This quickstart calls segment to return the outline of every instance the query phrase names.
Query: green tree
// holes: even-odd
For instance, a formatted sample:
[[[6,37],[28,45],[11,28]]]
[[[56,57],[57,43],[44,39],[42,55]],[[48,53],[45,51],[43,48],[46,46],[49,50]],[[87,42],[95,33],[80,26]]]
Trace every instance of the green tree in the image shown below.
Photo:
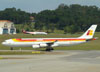
[[[64,30],[65,33],[69,33],[73,34],[77,32],[79,30],[78,26],[74,25],[70,25],[72,26],[66,26]]]

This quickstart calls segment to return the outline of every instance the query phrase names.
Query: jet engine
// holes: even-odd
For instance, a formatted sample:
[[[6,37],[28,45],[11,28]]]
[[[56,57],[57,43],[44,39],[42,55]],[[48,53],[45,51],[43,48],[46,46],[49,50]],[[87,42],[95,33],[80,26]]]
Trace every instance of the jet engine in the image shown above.
[[[33,48],[38,48],[47,47],[49,45],[45,44],[38,44],[36,45],[32,45]]]
[[[40,46],[38,45],[32,45],[32,48],[40,48]]]

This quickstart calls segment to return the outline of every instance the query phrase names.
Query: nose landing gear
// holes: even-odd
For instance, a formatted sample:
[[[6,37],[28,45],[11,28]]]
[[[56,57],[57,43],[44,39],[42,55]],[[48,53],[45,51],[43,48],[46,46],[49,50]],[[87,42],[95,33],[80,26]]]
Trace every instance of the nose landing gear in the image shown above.
[[[12,48],[11,46],[10,50],[14,50],[13,46]]]

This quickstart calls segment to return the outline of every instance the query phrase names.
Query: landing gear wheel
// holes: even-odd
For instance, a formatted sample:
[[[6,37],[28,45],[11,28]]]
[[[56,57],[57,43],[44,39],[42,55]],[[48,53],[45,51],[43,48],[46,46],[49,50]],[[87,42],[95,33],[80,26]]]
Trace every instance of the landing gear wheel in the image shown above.
[[[54,48],[51,48],[51,50],[54,50]]]
[[[52,48],[46,48],[46,51],[51,51],[55,49]]]
[[[11,47],[10,50],[13,50],[13,47]]]
[[[47,48],[46,51],[51,51],[51,49],[49,48]]]

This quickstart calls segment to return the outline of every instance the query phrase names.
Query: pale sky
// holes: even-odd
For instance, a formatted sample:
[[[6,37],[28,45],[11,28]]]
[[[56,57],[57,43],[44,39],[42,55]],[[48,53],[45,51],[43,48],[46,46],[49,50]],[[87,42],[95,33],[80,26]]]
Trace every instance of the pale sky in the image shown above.
[[[94,5],[100,8],[100,0],[0,0],[0,10],[4,10],[6,8],[10,8],[14,7],[18,9],[19,8],[22,10],[33,13],[36,12],[36,13],[42,11],[42,10],[51,9],[51,10],[56,9],[59,5],[63,3],[68,5],[73,4],[88,5],[88,6],[93,5]]]

